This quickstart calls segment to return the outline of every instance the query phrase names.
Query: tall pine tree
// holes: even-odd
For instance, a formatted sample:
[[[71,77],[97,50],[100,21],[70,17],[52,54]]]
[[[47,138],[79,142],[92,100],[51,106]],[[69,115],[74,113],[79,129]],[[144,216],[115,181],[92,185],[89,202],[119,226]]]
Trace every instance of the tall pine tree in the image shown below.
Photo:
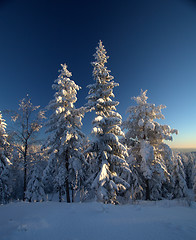
[[[164,144],[164,140],[172,140],[171,134],[176,133],[177,135],[177,130],[171,128],[167,125],[162,125],[157,122],[156,119],[165,119],[161,111],[166,107],[162,105],[158,106],[147,102],[148,97],[146,95],[147,91],[141,91],[141,95],[133,98],[136,102],[136,106],[130,106],[128,110],[129,116],[127,120],[123,124],[125,129],[127,129],[126,136],[126,142],[128,147],[131,148],[131,158],[135,157],[135,161],[132,161],[132,166],[136,171],[142,180],[137,184],[142,184],[143,180],[143,186],[139,187],[144,189],[143,194],[147,200],[156,200],[163,198],[162,193],[168,194],[168,186],[171,182],[172,164],[172,152],[168,145]],[[171,166],[171,171],[168,171],[167,165]],[[139,179],[137,175],[135,179]]]
[[[48,110],[53,111],[47,124],[47,133],[49,133],[48,139],[44,147],[48,147],[50,156],[47,169],[46,167],[45,175],[50,172],[55,168],[53,173],[54,179],[54,184],[59,194],[59,201],[62,201],[62,196],[66,191],[67,202],[71,202],[70,193],[71,188],[73,192],[76,188],[76,184],[84,180],[84,173],[82,170],[85,163],[85,159],[81,151],[81,140],[85,137],[81,130],[82,123],[81,121],[84,116],[85,110],[83,107],[76,109],[74,104],[77,100],[76,94],[80,87],[76,85],[74,81],[69,78],[73,75],[67,70],[67,64],[61,64],[62,68],[59,72],[60,74],[55,82],[52,87],[56,92],[53,100],[49,104],[47,108]],[[46,180],[47,176],[45,176]]]
[[[113,76],[110,75],[110,72],[105,65],[107,62],[108,56],[106,55],[106,51],[101,41],[100,41],[95,54],[94,53],[95,62],[92,62],[93,70],[93,75],[95,83],[87,86],[89,90],[87,109],[91,111],[95,111],[96,117],[93,122],[93,127],[92,134],[94,137],[89,148],[85,152],[94,152],[96,155],[96,166],[93,175],[91,176],[92,188],[95,189],[97,200],[106,203],[115,203],[117,194],[124,192],[130,185],[123,179],[123,175],[125,178],[131,173],[125,160],[125,156],[127,155],[127,150],[119,141],[119,137],[124,135],[120,127],[122,120],[121,115],[116,111],[116,107],[119,103],[110,99],[114,97],[113,90],[118,84],[113,81]]]

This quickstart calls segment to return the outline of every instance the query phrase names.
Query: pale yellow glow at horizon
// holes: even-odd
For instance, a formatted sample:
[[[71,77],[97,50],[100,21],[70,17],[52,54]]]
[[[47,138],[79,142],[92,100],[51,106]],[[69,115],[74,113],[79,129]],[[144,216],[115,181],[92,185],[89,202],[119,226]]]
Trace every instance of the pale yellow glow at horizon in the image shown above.
[[[181,129],[183,130],[180,130],[178,135],[173,134],[172,137],[173,137],[173,141],[165,141],[165,143],[169,145],[172,148],[177,148],[192,149],[196,149],[196,129],[193,129],[193,131],[186,131],[186,129]]]
[[[196,141],[190,141],[192,140],[187,141],[179,140],[174,140],[176,141],[168,142],[166,143],[172,148],[189,148],[196,149]]]

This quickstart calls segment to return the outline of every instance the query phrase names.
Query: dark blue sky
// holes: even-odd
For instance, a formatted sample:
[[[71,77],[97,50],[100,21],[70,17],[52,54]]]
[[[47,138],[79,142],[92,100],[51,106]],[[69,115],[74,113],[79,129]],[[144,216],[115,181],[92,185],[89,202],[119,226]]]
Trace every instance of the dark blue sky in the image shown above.
[[[86,1],[77,0],[73,1],[59,0],[5,0],[0,2],[0,76],[1,82],[0,109],[14,109],[18,107],[18,103],[28,92],[31,97],[33,103],[44,108],[53,97],[54,92],[51,87],[58,74],[61,63],[67,63],[69,71],[73,74],[72,79],[82,88],[78,94],[77,106],[81,106],[86,103],[85,98],[88,92],[86,86],[93,82],[91,62],[94,60],[93,55],[99,40],[102,40],[110,58],[107,65],[115,79],[121,85],[114,90],[116,98],[120,103],[118,110],[125,120],[126,116],[125,110],[132,104],[131,97],[139,95],[141,89],[148,89],[149,102],[157,104],[165,104],[168,108],[162,111],[166,118],[163,122],[180,131],[171,146],[196,147],[196,3],[192,0],[126,0],[118,1],[112,0]],[[88,113],[84,120],[84,131],[89,132],[92,115]]]

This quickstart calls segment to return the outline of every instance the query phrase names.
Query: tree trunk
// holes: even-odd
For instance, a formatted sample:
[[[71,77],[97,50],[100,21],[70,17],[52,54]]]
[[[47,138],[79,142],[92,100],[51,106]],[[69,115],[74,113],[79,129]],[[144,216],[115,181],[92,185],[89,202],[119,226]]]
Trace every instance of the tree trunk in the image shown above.
[[[150,190],[149,183],[149,179],[146,179],[146,200],[150,200]]]
[[[59,187],[59,202],[62,202],[62,194],[61,187]]]
[[[67,203],[70,203],[70,199],[69,186],[69,182],[67,177],[65,184],[66,187],[66,191]]]
[[[66,192],[67,202],[68,203],[70,203],[70,199],[69,186],[68,174],[69,176],[68,172],[69,174],[69,165],[68,156],[68,152],[66,149],[66,154],[65,158],[66,156],[65,162],[66,160],[65,164],[67,172],[67,177],[65,181]]]
[[[72,189],[72,202],[76,201],[75,200],[75,192],[73,188]]]
[[[26,196],[25,196],[27,188],[27,147],[28,147],[26,142],[25,146],[24,157],[24,179],[23,194],[23,201],[27,200],[26,199]]]

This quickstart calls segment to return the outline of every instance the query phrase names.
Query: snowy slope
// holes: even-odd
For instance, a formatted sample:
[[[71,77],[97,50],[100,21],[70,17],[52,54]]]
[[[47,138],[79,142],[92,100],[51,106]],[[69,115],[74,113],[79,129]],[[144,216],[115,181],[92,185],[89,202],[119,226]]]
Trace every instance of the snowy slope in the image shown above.
[[[78,203],[72,204],[52,202],[34,203],[12,203],[0,206],[0,239],[3,240],[65,240],[106,240],[110,239],[115,240],[117,239],[122,240],[172,240],[196,240],[196,203],[192,203],[191,207],[186,206],[185,202],[169,201],[159,201],[161,202],[142,203],[135,205],[126,205],[120,206],[110,205],[106,205],[94,202],[90,203]]]

